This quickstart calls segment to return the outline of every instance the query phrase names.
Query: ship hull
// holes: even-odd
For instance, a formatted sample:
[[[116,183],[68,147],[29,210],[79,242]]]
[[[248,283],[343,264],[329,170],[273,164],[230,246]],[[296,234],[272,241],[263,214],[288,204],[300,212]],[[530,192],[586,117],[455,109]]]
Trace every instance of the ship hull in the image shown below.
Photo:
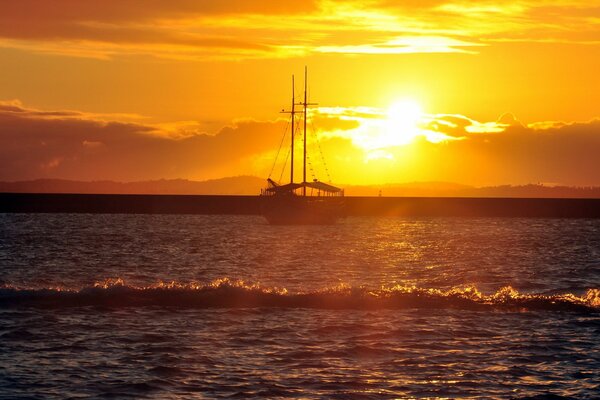
[[[271,225],[328,225],[335,224],[339,219],[344,217],[344,204],[343,199],[325,198],[318,199],[296,196],[265,196],[261,204],[262,214]]]

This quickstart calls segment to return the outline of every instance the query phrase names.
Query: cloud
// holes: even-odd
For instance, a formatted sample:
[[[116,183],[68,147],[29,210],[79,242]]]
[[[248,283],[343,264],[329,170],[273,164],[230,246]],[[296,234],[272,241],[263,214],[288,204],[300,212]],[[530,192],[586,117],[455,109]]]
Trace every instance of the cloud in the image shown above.
[[[161,57],[198,57],[212,55],[251,57],[267,52],[273,54],[277,53],[267,41],[257,38],[247,39],[245,35],[237,33],[235,23],[230,20],[236,16],[264,15],[274,19],[286,14],[300,15],[316,10],[316,1],[286,2],[271,0],[248,1],[244,0],[176,0],[168,1],[146,0],[106,0],[100,5],[94,2],[73,0],[58,0],[50,3],[42,0],[24,0],[17,2],[0,2],[0,38],[4,38],[0,45],[47,53],[103,58],[121,54],[149,54]],[[210,27],[211,21],[222,20],[224,26],[229,26],[234,33],[226,33]]]
[[[541,41],[596,44],[600,42],[600,30],[597,22],[600,17],[600,8],[580,0],[567,3],[522,1],[517,3],[505,1],[494,2],[452,1],[326,0],[289,1],[263,0],[252,1],[242,0],[106,0],[100,5],[90,1],[68,0],[45,1],[41,0],[0,1],[0,46],[72,56],[107,58],[126,55],[150,55],[163,58],[186,59],[226,58],[231,59],[290,57],[314,53],[371,54],[432,53],[474,53],[482,46],[505,41]]]
[[[382,43],[377,43],[357,45],[325,46],[316,47],[314,51],[325,53],[364,54],[398,54],[421,53],[474,53],[474,51],[464,49],[469,47],[482,46],[480,43],[470,42],[453,38],[437,36],[401,36]]]
[[[18,2],[0,2],[0,12],[5,20],[49,22],[72,22],[91,21],[114,22],[151,21],[158,19],[166,19],[187,18],[202,15],[261,14],[275,15],[300,13],[314,10],[317,6],[315,0],[308,0],[300,2],[283,2],[275,0],[221,0],[217,1],[209,0],[173,0],[169,1],[157,0],[106,0],[101,5],[92,1],[70,0],[55,0],[50,3],[44,0],[22,0]]]
[[[500,133],[490,133],[472,136],[467,140],[448,144],[448,154],[452,152],[483,155],[489,159],[476,164],[471,156],[463,161],[455,160],[467,170],[468,164],[475,165],[490,179],[496,182],[519,183],[555,182],[572,185],[600,185],[600,160],[597,156],[600,146],[600,119],[586,123],[575,123],[544,129],[535,129],[519,125],[510,126]],[[459,152],[453,147],[461,148]]]
[[[44,111],[27,108],[13,102],[0,104],[0,180],[19,180],[40,177],[57,177],[71,179],[96,180],[104,179],[133,180],[168,178],[203,178],[235,174],[239,169],[250,168],[252,157],[271,150],[278,141],[284,122],[239,121],[235,125],[223,128],[214,134],[186,131],[184,136],[175,131],[164,131],[162,127],[136,123],[101,120],[90,114],[73,111]]]

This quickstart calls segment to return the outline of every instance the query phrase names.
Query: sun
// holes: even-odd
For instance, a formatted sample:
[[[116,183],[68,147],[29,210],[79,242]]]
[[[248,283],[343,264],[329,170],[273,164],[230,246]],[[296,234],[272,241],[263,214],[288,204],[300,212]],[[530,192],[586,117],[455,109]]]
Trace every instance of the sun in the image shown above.
[[[410,145],[419,135],[430,141],[441,141],[432,132],[426,128],[426,123],[430,117],[423,109],[418,101],[407,98],[393,102],[387,109],[379,109],[374,112],[372,118],[361,118],[359,127],[353,130],[351,134],[352,142],[358,147],[364,150],[366,162],[385,159],[394,160],[395,147]]]
[[[422,107],[416,100],[410,99],[405,99],[393,103],[388,109],[387,113],[386,130],[385,134],[388,138],[390,145],[394,145],[407,144],[413,141],[414,138],[422,133],[419,125],[424,115]]]
[[[413,124],[417,123],[422,116],[423,112],[421,105],[416,100],[410,99],[406,99],[404,100],[398,101],[389,106],[388,111],[388,119],[401,124]]]

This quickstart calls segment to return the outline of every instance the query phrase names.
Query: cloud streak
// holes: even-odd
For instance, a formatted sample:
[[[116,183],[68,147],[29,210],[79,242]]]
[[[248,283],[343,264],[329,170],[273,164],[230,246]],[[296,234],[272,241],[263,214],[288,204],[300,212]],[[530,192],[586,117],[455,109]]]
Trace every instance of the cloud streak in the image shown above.
[[[241,0],[174,0],[170,1],[108,0],[99,5],[90,1],[60,0],[49,2],[38,0],[0,1],[0,46],[73,56],[105,58],[136,54],[165,58],[186,59],[224,58],[231,59],[294,57],[313,53],[362,54],[445,53],[475,53],[482,46],[505,41],[541,41],[596,44],[600,42],[600,8],[582,0],[567,3],[522,1],[514,2],[427,1],[423,2],[397,2],[382,0],[321,0],[285,2],[270,0],[249,1]]]

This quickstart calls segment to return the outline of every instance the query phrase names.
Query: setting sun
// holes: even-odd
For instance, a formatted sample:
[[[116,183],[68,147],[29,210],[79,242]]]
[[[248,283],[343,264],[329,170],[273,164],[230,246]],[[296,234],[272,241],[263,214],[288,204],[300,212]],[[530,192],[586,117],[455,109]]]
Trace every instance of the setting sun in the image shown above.
[[[351,108],[343,110],[339,108],[335,109],[321,108],[319,111],[323,117],[336,118],[355,121],[360,125],[356,128],[345,132],[336,132],[335,135],[348,137],[356,147],[364,152],[364,161],[368,162],[374,160],[385,159],[390,160],[395,159],[395,149],[408,146],[419,136],[425,137],[429,142],[436,143],[450,138],[444,134],[426,129],[428,118],[419,102],[413,99],[407,98],[393,102],[387,109],[375,109]]]
[[[393,103],[389,108],[387,114],[387,128],[385,133],[389,140],[388,145],[394,145],[409,144],[417,136],[422,133],[418,125],[423,115],[423,111],[421,105],[416,101],[412,99],[406,99]]]

